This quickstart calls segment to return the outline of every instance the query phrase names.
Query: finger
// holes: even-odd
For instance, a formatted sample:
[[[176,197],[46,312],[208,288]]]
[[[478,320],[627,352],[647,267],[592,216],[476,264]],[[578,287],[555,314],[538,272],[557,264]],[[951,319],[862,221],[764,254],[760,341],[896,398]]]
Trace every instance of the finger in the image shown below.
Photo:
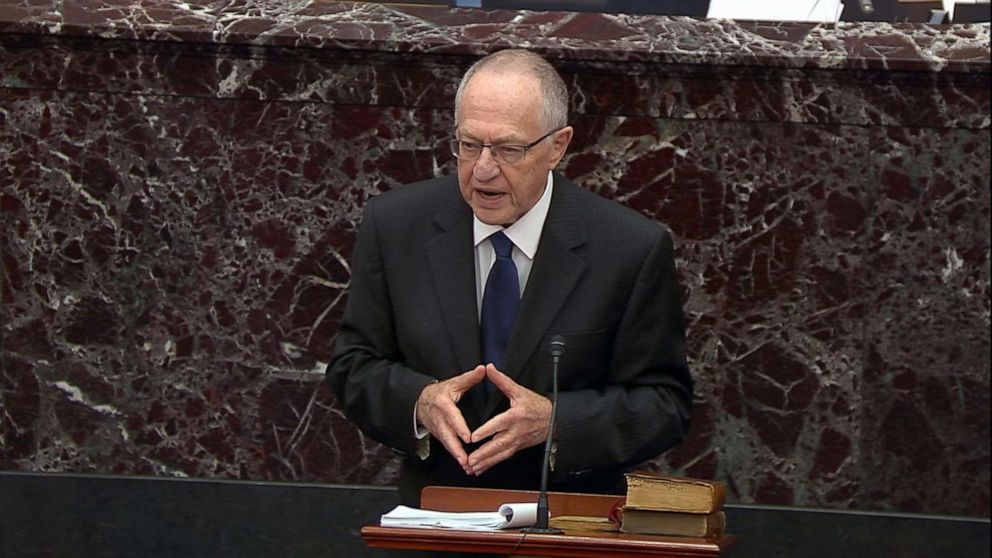
[[[519,447],[526,447],[544,441],[548,434],[548,426],[551,409],[551,401],[525,389],[526,393],[516,400],[511,408],[495,416],[471,433],[471,442],[476,443],[505,432],[510,435],[515,444]]]
[[[460,394],[466,391],[483,380],[486,376],[486,368],[480,364],[473,369],[463,373],[448,380],[452,388]]]
[[[472,443],[477,443],[505,430],[509,427],[507,412],[503,412],[495,416],[475,430],[471,435],[470,439]]]
[[[449,430],[461,440],[465,443],[469,443],[472,438],[472,434],[460,410],[454,402],[450,400],[442,400],[436,404],[435,408],[439,413],[439,422],[442,422],[445,428]]]
[[[454,398],[443,383],[426,386],[418,400],[417,413],[417,421],[433,434],[441,440],[441,435],[449,431],[466,443],[471,439],[471,433]]]
[[[499,436],[492,439],[468,456],[468,470],[474,475],[480,475],[499,463],[508,459],[514,455],[518,449],[514,443],[510,442],[508,436]]]
[[[461,467],[466,468],[468,461],[468,457],[460,440],[451,429],[446,428],[442,428],[434,435],[458,463]]]
[[[424,423],[428,430],[448,451],[463,467],[467,464],[467,455],[463,446],[462,441],[467,442],[470,437],[469,431],[460,411],[455,404],[442,395],[437,397],[429,415]]]
[[[486,365],[486,376],[494,386],[509,397],[513,397],[517,395],[519,391],[524,388],[514,381],[508,376],[499,370],[492,364]]]

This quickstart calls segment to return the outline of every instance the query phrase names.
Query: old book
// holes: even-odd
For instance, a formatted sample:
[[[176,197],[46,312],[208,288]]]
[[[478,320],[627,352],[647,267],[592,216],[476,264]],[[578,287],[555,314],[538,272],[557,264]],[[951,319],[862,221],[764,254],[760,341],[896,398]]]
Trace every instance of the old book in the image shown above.
[[[655,473],[633,472],[626,474],[627,486],[626,507],[645,510],[668,511],[688,513],[707,514],[721,509],[725,501],[725,486],[723,482],[673,476]]]
[[[726,518],[723,510],[707,514],[700,514],[632,509],[624,508],[622,523],[620,530],[624,533],[695,537],[705,538],[723,535],[726,528]]]
[[[576,516],[559,516],[551,517],[549,521],[549,527],[560,529],[567,531],[588,531],[615,532],[619,530],[619,525],[605,517],[585,516]]]

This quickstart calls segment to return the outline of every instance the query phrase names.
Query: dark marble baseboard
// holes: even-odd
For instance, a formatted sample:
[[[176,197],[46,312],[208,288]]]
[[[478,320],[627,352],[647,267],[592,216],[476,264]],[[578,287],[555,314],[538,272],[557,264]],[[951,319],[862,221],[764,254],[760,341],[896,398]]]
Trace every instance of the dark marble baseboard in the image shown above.
[[[126,0],[0,0],[0,469],[386,486],[396,480],[397,458],[349,424],[323,380],[351,279],[348,263],[358,218],[369,197],[455,167],[443,146],[454,125],[452,105],[458,78],[473,60],[496,47],[523,46],[538,51],[559,68],[570,89],[575,138],[561,169],[568,177],[671,228],[688,324],[688,356],[697,386],[691,429],[685,442],[647,465],[687,476],[724,479],[731,503],[989,516],[990,456],[990,94],[989,28],[981,25],[837,24],[742,22],[612,14],[475,10],[362,3],[252,0],[145,2]]]
[[[358,532],[362,525],[378,522],[378,516],[399,503],[395,489],[295,483],[272,483],[164,478],[0,473],[0,554],[6,558],[37,557],[143,557],[147,558],[242,557],[308,557],[399,556],[403,553],[367,549]]]
[[[420,554],[366,548],[359,534],[361,526],[378,522],[378,517],[398,503],[398,493],[392,488],[296,483],[271,483],[122,476],[101,476],[0,472],[0,555],[9,558],[36,557],[126,557],[161,558],[286,557],[303,558],[416,556]],[[989,556],[990,520],[917,515],[832,511],[781,507],[732,505],[727,507],[728,530],[740,538],[725,556],[739,558],[871,556],[877,558],[946,557]]]

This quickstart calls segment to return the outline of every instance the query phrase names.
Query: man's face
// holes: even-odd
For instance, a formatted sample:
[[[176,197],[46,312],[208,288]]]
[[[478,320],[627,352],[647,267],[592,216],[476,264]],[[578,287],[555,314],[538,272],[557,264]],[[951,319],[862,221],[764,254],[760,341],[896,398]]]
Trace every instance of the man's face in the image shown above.
[[[481,221],[487,224],[509,226],[534,206],[544,192],[548,171],[554,168],[563,156],[572,135],[572,128],[566,127],[528,150],[524,158],[515,164],[497,163],[489,149],[484,149],[479,157],[473,160],[458,159],[458,177],[462,195]],[[549,132],[544,123],[540,112],[542,96],[537,80],[533,77],[482,70],[472,77],[463,94],[456,133],[458,139],[486,144],[506,144],[527,145]]]

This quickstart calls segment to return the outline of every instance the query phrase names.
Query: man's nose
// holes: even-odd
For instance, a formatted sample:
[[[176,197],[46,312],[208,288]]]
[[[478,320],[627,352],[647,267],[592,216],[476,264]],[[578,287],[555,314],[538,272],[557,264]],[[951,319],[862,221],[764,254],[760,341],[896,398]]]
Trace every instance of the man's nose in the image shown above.
[[[500,167],[493,156],[491,148],[485,147],[478,157],[473,168],[473,173],[476,179],[482,181],[487,181],[492,179],[499,175],[500,171]]]

